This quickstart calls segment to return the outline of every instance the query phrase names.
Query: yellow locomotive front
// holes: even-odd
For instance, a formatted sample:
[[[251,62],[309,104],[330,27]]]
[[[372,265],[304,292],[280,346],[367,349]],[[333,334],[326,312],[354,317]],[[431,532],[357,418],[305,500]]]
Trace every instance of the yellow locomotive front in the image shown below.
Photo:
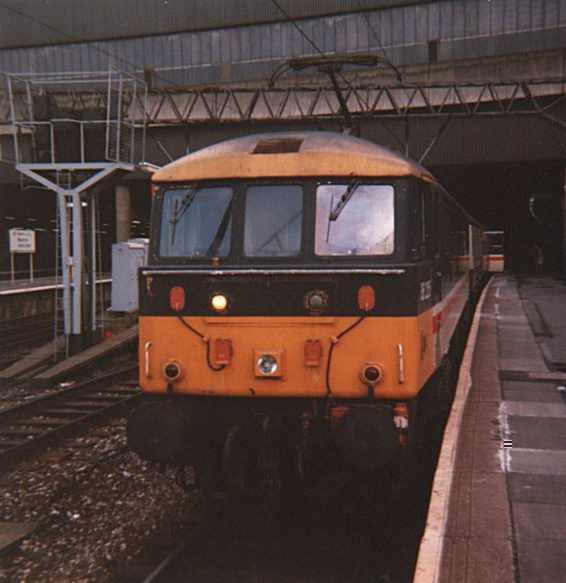
[[[434,279],[431,242],[422,236],[419,249],[413,239],[423,205],[414,212],[415,200],[423,201],[423,188],[434,181],[421,167],[385,149],[349,136],[322,132],[256,135],[223,143],[188,156],[158,171],[154,176],[155,192],[150,260],[140,277],[140,385],[148,398],[131,416],[128,427],[129,444],[145,458],[158,462],[195,466],[199,472],[214,476],[215,481],[254,466],[253,475],[261,474],[259,460],[271,459],[270,466],[305,469],[305,460],[325,441],[324,451],[335,451],[337,460],[365,469],[377,469],[390,461],[407,442],[411,405],[443,354],[433,312]]]

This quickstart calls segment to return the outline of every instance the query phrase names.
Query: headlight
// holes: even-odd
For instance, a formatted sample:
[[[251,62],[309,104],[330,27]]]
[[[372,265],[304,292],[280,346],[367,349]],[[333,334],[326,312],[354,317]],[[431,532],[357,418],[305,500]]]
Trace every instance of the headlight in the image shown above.
[[[253,361],[253,365],[255,377],[259,379],[282,379],[285,375],[285,350],[277,349],[272,349],[269,347],[265,347],[267,348],[254,350]]]
[[[221,293],[215,293],[211,298],[211,306],[215,312],[223,312],[227,310],[228,306],[228,300],[227,296]]]
[[[304,300],[304,305],[307,310],[314,314],[319,314],[323,312],[328,308],[329,300],[328,294],[323,290],[312,290],[305,295]]]
[[[279,365],[277,359],[272,355],[266,354],[261,356],[257,361],[257,368],[260,373],[266,376],[272,376],[279,370]]]

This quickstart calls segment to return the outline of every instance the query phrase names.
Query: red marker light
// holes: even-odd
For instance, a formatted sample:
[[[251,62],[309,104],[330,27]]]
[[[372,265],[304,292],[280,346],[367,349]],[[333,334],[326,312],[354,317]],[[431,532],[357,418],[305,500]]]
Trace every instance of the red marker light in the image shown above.
[[[185,306],[185,292],[183,287],[175,286],[171,288],[169,296],[169,301],[171,309],[177,312],[181,311]]]
[[[368,285],[364,285],[359,288],[358,293],[358,305],[359,309],[365,312],[371,311],[375,306],[375,293],[374,288]]]
[[[304,350],[305,366],[310,367],[317,367],[321,365],[322,358],[323,352],[322,345],[319,340],[314,340],[310,339],[305,342]]]
[[[233,353],[233,348],[232,341],[229,339],[218,338],[214,340],[213,347],[213,360],[215,365],[220,366],[226,366],[230,364],[232,359]]]

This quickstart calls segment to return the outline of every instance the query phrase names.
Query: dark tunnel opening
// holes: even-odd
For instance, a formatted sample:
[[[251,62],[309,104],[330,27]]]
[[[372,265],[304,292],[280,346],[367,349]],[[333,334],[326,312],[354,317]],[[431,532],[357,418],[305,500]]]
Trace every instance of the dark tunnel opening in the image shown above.
[[[488,229],[505,231],[505,241],[506,269],[518,273],[531,273],[537,271],[534,246],[538,245],[542,251],[543,263],[539,271],[549,274],[557,274],[561,272],[562,256],[563,213],[561,200],[564,190],[564,165],[562,161],[553,161],[444,166],[438,166],[430,169],[450,193],[475,217]]]

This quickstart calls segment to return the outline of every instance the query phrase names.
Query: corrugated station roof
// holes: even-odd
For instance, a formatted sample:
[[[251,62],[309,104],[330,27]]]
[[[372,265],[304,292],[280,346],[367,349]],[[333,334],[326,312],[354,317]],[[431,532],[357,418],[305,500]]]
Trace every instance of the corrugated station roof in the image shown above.
[[[155,182],[183,182],[197,180],[326,176],[357,177],[415,176],[432,182],[433,178],[428,171],[415,162],[393,151],[365,140],[348,135],[330,132],[280,132],[276,133],[257,134],[222,142],[186,156],[158,170],[153,176]]]
[[[270,0],[5,0],[0,7],[0,48],[50,45],[80,41],[126,38],[199,30],[281,21],[286,19]],[[279,0],[282,7],[294,18],[307,18],[325,15],[356,12],[360,10],[423,3],[417,0]],[[24,13],[33,18],[25,18]]]

